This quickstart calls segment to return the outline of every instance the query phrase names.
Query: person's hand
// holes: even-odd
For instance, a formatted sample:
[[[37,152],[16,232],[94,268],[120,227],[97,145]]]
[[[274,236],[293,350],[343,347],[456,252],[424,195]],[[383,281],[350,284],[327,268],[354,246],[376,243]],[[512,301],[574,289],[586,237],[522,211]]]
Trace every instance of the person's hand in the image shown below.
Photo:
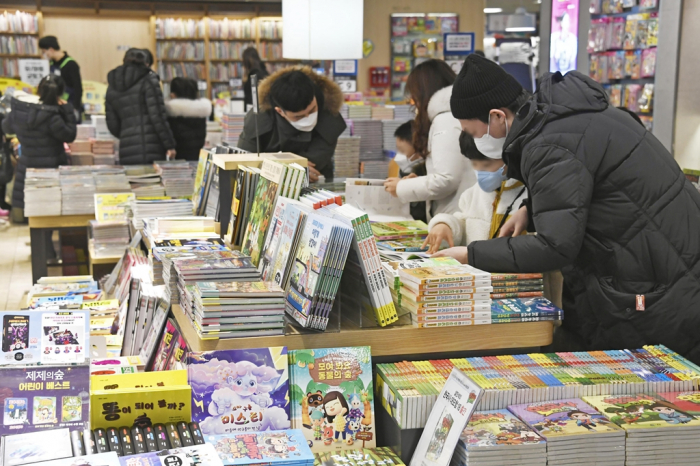
[[[510,217],[503,225],[500,230],[499,237],[505,237],[510,236],[514,237],[519,236],[522,232],[526,230],[529,222],[528,217],[527,207],[523,206]]]
[[[431,254],[436,253],[444,240],[449,244],[450,248],[454,248],[453,235],[451,228],[446,223],[438,223],[432,227],[427,237],[422,246],[423,247],[429,246],[428,253]]]
[[[454,247],[440,251],[432,255],[431,257],[451,257],[463,264],[468,264],[468,247],[464,246],[460,246],[458,247]]]
[[[67,104],[67,101],[61,98],[60,99],[59,97],[58,102],[59,105],[63,105]]]
[[[309,175],[309,181],[312,183],[318,182],[320,176],[320,172],[319,171],[315,169],[315,164],[312,162],[308,161]]]
[[[175,149],[171,149],[166,151],[166,160],[174,160],[176,156],[176,151]]]
[[[414,173],[410,173],[402,178],[403,179],[409,179],[416,178],[419,176]]]
[[[390,177],[392,178],[387,178],[384,183],[385,191],[389,192],[392,196],[397,197],[397,186],[400,180],[398,177]]]

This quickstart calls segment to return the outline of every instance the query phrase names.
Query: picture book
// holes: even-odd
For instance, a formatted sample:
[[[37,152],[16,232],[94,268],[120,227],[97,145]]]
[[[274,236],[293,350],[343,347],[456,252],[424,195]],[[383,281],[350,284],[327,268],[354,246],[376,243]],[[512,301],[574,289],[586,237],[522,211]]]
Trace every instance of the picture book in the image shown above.
[[[152,371],[159,371],[164,370],[165,367],[179,335],[179,331],[177,328],[173,319],[168,318],[166,322],[164,331],[161,337],[151,368]]]
[[[74,429],[81,429],[87,424],[89,408],[88,401],[89,385],[89,365],[10,367],[0,369],[0,379],[2,383],[0,390],[0,405],[3,411],[3,421],[0,425],[0,436],[67,427]]]
[[[200,445],[187,446],[120,457],[119,460],[121,466],[224,466],[218,454],[213,445],[205,443]]]
[[[307,214],[311,209],[303,205],[291,204],[284,211],[282,229],[277,251],[273,260],[269,278],[277,284],[286,289],[288,283],[290,258],[296,250],[300,234],[306,221]]]
[[[33,466],[120,466],[119,457],[116,452],[112,451],[110,452],[93,454],[82,456],[78,459],[73,457],[69,458],[47,461],[34,464]]]
[[[374,409],[371,352],[370,346],[320,349],[291,351],[289,355],[291,414],[292,428],[301,429],[314,452],[330,452],[361,447],[375,448],[376,443],[375,414]]]
[[[27,464],[73,457],[69,429],[65,428],[60,429],[48,430],[39,432],[25,433],[14,435],[10,435],[2,438],[2,464],[5,466],[18,466]]]
[[[469,421],[482,394],[483,390],[460,370],[453,368],[438,397],[429,415],[422,434],[410,463],[411,466],[445,466],[449,465],[456,446],[462,433]]]
[[[95,217],[98,222],[118,221],[127,219],[127,209],[130,203],[135,200],[135,193],[117,193],[113,194],[101,193],[94,194],[95,213]]]
[[[492,302],[491,312],[493,317],[502,318],[533,317],[547,317],[562,316],[564,312],[550,301],[543,297],[536,297],[532,298],[500,299]]]
[[[461,265],[457,266],[447,266],[429,267],[414,269],[404,269],[399,272],[401,280],[418,284],[440,283],[461,282],[473,282],[476,280],[490,280],[490,274],[477,269],[468,265]]]
[[[33,298],[29,304],[28,308],[35,309],[44,307],[47,308],[53,307],[58,308],[71,308],[80,307],[83,303],[84,295],[65,296],[53,296],[49,297]]]
[[[289,408],[289,383],[287,353],[286,347],[272,347],[240,350],[226,350],[203,352],[189,352],[188,357],[188,379],[192,389],[192,419],[200,424],[203,434],[221,435],[264,430],[277,430],[286,429],[290,427]]]
[[[411,239],[403,239],[391,241],[377,241],[377,248],[400,252],[419,252],[428,250],[427,246],[423,246],[425,240],[422,236]]]
[[[392,465],[401,466],[405,464],[395,452],[388,447],[378,447],[374,448],[369,448],[337,451],[335,452],[325,452],[315,453],[316,460],[313,466],[362,466],[364,465],[371,466],[375,465],[380,466],[386,465],[388,466]]]
[[[248,223],[242,245],[242,252],[250,256],[255,267],[259,264],[266,233],[271,220],[281,181],[286,171],[286,166],[277,162],[270,160],[264,160],[261,169],[261,174],[255,192]]]
[[[289,202],[294,202],[287,198],[280,196],[277,200],[269,227],[262,250],[262,256],[258,268],[261,274],[263,280],[267,280],[269,276],[275,254],[280,240],[283,223],[284,212]]]
[[[628,431],[644,430],[664,428],[700,428],[700,419],[696,418],[676,405],[657,396],[644,394],[636,395],[596,396],[583,397],[585,401],[593,406],[613,423]]]
[[[542,402],[509,406],[508,409],[549,441],[570,437],[592,435],[622,435],[621,431],[593,407],[580,399],[574,398],[547,402]]]
[[[419,236],[426,236],[428,233],[428,227],[423,221],[417,220],[406,220],[408,221],[387,222],[389,223],[376,222],[371,224],[371,228],[374,235],[377,240],[389,240],[403,238],[409,238]]]
[[[467,450],[475,450],[496,448],[505,446],[522,445],[539,445],[545,447],[546,441],[517,417],[507,410],[500,410],[478,411],[474,413],[459,439]]]
[[[313,465],[314,457],[302,432],[296,429],[271,431],[240,433],[224,435],[204,435],[206,442],[213,446],[225,466],[252,465],[264,464],[269,466],[294,464],[295,465]]]
[[[81,363],[86,360],[89,344],[90,326],[89,311],[77,310],[60,310],[39,309],[31,311],[0,312],[0,322],[2,322],[2,344],[0,356],[0,366],[5,365],[50,364]]]
[[[700,415],[700,392],[694,391],[688,391],[684,392],[666,392],[658,393],[659,396],[677,406],[685,412],[697,417]]]

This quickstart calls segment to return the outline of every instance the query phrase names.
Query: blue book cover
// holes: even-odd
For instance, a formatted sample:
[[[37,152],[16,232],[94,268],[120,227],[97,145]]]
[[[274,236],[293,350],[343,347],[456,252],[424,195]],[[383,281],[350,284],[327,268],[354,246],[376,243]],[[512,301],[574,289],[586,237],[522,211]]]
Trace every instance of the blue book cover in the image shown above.
[[[556,306],[546,298],[540,297],[534,297],[532,298],[521,298],[494,300],[492,303],[491,312],[492,318],[496,319],[501,318],[536,317],[557,317],[564,314],[564,311]]]
[[[214,446],[224,466],[245,465],[314,465],[314,456],[310,449],[304,436],[300,430],[289,429],[289,430],[222,435],[205,435],[206,442]]]
[[[203,434],[231,434],[255,431],[278,430],[290,428],[289,405],[289,385],[287,351],[287,347],[271,347],[240,350],[225,350],[202,352],[190,352],[188,356],[188,379],[192,389],[192,420],[199,423]]]

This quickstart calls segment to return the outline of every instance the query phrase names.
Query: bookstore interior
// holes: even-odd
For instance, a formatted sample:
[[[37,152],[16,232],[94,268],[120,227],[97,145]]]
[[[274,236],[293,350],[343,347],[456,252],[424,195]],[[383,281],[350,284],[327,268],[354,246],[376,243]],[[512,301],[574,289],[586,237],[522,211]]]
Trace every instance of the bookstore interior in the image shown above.
[[[700,99],[696,48],[700,6],[695,0],[263,0],[231,1],[12,0],[0,15],[0,257],[0,281],[25,290],[19,305],[0,309],[0,466],[231,466],[235,465],[606,466],[699,465],[700,449]],[[17,237],[29,239],[30,255],[9,254]]]

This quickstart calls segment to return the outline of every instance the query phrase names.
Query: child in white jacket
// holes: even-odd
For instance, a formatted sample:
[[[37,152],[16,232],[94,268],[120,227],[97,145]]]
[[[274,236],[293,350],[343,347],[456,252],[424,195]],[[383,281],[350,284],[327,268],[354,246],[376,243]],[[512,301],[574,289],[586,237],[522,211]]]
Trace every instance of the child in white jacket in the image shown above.
[[[428,253],[434,253],[445,243],[451,247],[458,246],[466,246],[472,242],[496,238],[501,228],[510,215],[519,209],[523,200],[527,198],[527,190],[520,181],[505,178],[504,173],[505,164],[502,159],[489,158],[483,155],[477,148],[472,137],[462,131],[459,140],[461,152],[471,163],[477,175],[477,184],[466,190],[459,199],[459,210],[453,214],[441,213],[432,218],[429,224],[429,234],[425,243],[430,246]]]

